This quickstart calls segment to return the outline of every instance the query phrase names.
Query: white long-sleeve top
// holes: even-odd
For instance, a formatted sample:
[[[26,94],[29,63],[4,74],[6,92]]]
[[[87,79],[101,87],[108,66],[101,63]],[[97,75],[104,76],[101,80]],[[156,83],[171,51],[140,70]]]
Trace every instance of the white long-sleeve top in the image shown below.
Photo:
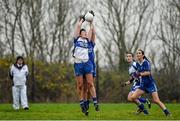
[[[25,85],[26,83],[27,78],[28,74],[28,66],[26,65],[24,65],[20,68],[17,67],[13,64],[10,69],[10,74],[13,78],[13,84],[16,86],[21,85]]]
[[[129,74],[131,77],[133,73],[137,72],[137,68],[136,70],[137,66],[136,68],[136,62],[133,61],[129,67]]]

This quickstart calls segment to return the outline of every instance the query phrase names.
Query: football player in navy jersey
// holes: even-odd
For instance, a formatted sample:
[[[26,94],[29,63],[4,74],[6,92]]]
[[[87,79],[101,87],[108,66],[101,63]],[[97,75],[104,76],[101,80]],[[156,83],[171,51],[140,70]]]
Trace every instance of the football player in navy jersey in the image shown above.
[[[150,93],[152,96],[154,103],[156,103],[163,111],[166,116],[169,116],[170,114],[170,113],[166,107],[160,100],[158,94],[156,85],[155,81],[152,77],[151,72],[151,66],[149,61],[144,54],[144,51],[140,49],[138,49],[137,52],[137,57],[138,61],[137,64],[137,68],[138,72],[135,74],[133,75],[136,77],[140,79],[140,87],[136,90],[132,96],[132,98],[134,101],[138,99],[138,97],[139,97],[146,92],[146,93]],[[144,110],[144,106],[141,104],[140,103],[139,108],[142,110]]]
[[[131,102],[133,101],[132,98],[131,98],[136,89],[138,89],[140,86],[140,82],[138,78],[134,77],[134,73],[137,73],[137,68],[135,60],[133,58],[133,54],[130,52],[129,51],[126,55],[126,59],[129,64],[129,69],[128,69],[130,77],[131,78],[122,85],[123,86],[125,86],[133,83],[132,88],[131,86],[131,90],[128,95],[128,101],[132,101]],[[147,103],[149,108],[151,107],[151,104],[149,100],[142,97],[139,97],[135,102],[136,104],[143,103]],[[143,110],[139,109],[137,110],[137,114],[141,113],[142,111]],[[143,111],[146,115],[148,113],[146,109]]]
[[[96,76],[96,71],[95,56],[94,50],[95,44],[95,30],[93,26],[92,34],[92,38],[90,39],[93,40],[88,43],[89,49],[89,58],[93,65],[93,80],[95,80]],[[89,99],[91,98],[90,89],[88,87],[86,82],[87,82],[85,78],[84,79],[84,96],[86,108],[89,109]],[[98,111],[99,111],[99,106],[100,105],[96,104],[96,100],[93,100],[95,107],[96,105],[95,110]]]

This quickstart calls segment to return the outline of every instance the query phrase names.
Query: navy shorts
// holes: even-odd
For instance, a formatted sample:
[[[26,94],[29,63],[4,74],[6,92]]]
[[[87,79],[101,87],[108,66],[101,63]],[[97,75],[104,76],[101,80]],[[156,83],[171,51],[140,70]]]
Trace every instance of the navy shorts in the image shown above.
[[[93,66],[93,77],[96,77],[96,66],[95,62],[92,62]]]
[[[157,88],[155,82],[148,83],[144,83],[144,81],[141,81],[140,84],[139,90],[140,89],[146,92],[146,93],[150,93],[150,94],[154,92],[157,92]]]
[[[88,74],[93,74],[93,65],[91,61],[87,61],[87,62],[78,63],[74,63],[74,71],[76,76],[82,76]]]
[[[137,88],[138,89],[140,86],[141,85],[136,85],[131,87],[131,91],[129,92],[135,92]]]

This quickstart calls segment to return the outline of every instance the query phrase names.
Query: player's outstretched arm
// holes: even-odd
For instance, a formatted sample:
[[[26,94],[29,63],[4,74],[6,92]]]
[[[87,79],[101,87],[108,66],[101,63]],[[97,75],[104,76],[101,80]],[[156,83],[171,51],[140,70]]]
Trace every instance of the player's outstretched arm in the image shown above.
[[[92,22],[90,22],[90,28],[88,32],[88,36],[87,36],[90,41],[92,39],[93,27],[94,27]]]
[[[134,78],[131,77],[128,81],[124,82],[121,86],[123,87],[129,85],[133,82]]]
[[[74,36],[76,38],[79,36],[81,27],[83,22],[84,22],[84,19],[82,17],[78,22],[75,29]]]
[[[93,25],[92,34],[91,40],[95,43],[96,35],[94,26]]]

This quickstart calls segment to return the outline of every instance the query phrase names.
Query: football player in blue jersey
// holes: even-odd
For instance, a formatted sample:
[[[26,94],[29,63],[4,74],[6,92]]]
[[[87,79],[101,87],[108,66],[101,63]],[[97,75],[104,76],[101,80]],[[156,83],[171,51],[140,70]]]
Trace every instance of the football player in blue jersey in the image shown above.
[[[137,68],[135,60],[133,58],[133,54],[130,52],[129,51],[126,55],[126,59],[129,64],[129,69],[128,69],[130,77],[131,78],[122,85],[123,86],[125,86],[133,83],[133,87],[132,85],[131,90],[128,95],[128,101],[132,101],[131,102],[133,101],[132,98],[131,98],[136,89],[138,89],[140,86],[140,82],[138,78],[134,77],[134,73],[138,72],[137,71]],[[151,107],[151,104],[149,100],[142,97],[139,97],[135,102],[136,104],[143,103],[147,103],[149,108]],[[137,110],[137,114],[141,113],[142,111],[143,110],[139,109]],[[146,109],[143,111],[146,115],[148,113]]]
[[[138,72],[134,74],[134,76],[140,79],[140,87],[133,93],[132,98],[135,101],[143,94],[146,92],[146,93],[150,93],[152,96],[154,103],[156,103],[163,111],[166,116],[169,116],[170,114],[170,113],[166,107],[160,100],[158,94],[156,85],[155,81],[152,76],[151,71],[151,66],[149,61],[144,54],[144,51],[140,49],[138,49],[136,54],[137,56],[138,61],[136,67],[137,65],[137,68]],[[144,110],[144,106],[141,104],[139,104],[139,108],[142,110]]]
[[[91,21],[90,24],[90,29],[88,33],[88,35],[85,29],[81,29],[81,27],[84,21],[83,17],[78,23],[75,31],[74,40],[74,47],[73,51],[74,63],[74,69],[76,77],[77,90],[79,97],[80,101],[80,105],[82,112],[86,114],[87,115],[88,113],[84,103],[84,99],[83,94],[84,90],[83,77],[84,74],[87,81],[88,86],[90,90],[90,92],[93,98],[94,103],[96,103],[95,106],[96,107],[98,103],[97,104],[97,100],[95,88],[93,81],[93,65],[89,57],[89,44],[87,44],[91,41],[93,26]]]
[[[96,75],[96,71],[95,56],[94,50],[95,42],[95,30],[93,26],[92,34],[92,38],[90,39],[93,40],[88,43],[89,45],[89,56],[91,63],[92,61],[93,67],[93,78],[95,81]],[[91,96],[90,93],[90,91],[87,85],[86,87],[86,83],[87,84],[85,79],[84,77],[84,83],[85,81],[84,85],[85,83],[84,89],[85,87],[84,95],[86,108],[89,109],[89,100]],[[93,101],[95,108],[96,111],[99,111],[99,105],[95,103],[97,103],[97,101],[93,99]]]

